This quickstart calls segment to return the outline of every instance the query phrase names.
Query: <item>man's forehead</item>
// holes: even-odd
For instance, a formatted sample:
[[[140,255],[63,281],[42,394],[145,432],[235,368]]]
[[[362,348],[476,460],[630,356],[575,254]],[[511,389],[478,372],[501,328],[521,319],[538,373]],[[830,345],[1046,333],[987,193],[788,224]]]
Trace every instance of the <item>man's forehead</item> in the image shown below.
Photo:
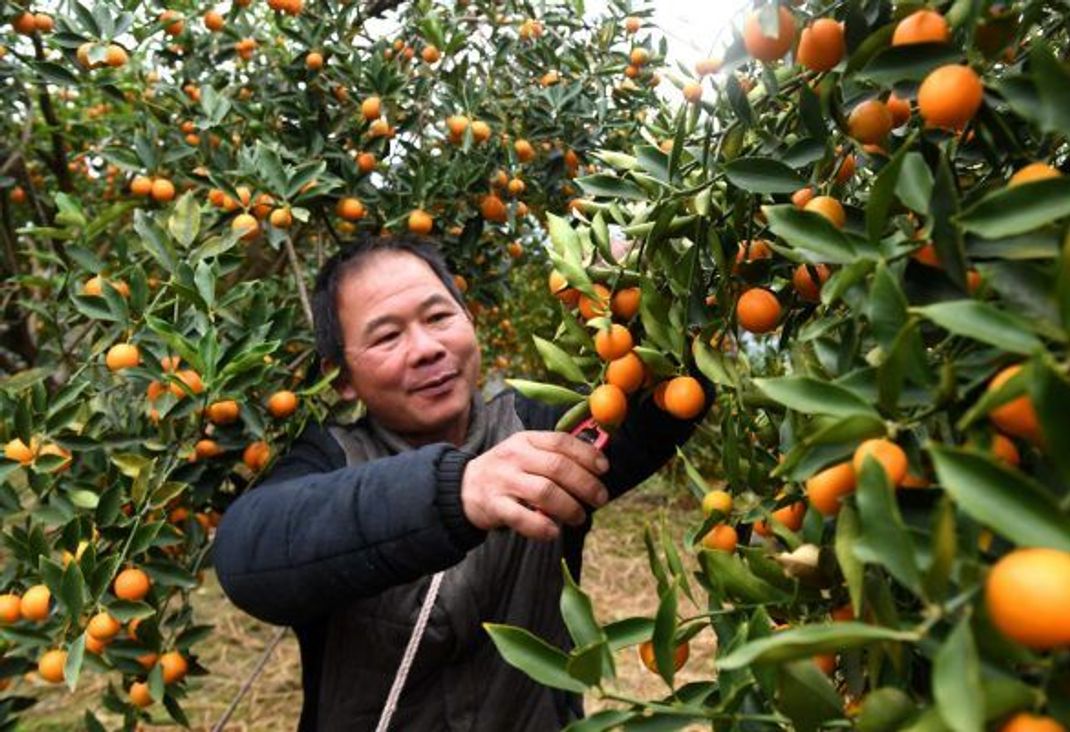
[[[453,302],[452,296],[428,263],[416,256],[405,252],[377,252],[372,254],[354,270],[347,272],[339,288],[337,304],[342,318],[366,320],[377,319],[400,304],[425,306],[443,300]]]

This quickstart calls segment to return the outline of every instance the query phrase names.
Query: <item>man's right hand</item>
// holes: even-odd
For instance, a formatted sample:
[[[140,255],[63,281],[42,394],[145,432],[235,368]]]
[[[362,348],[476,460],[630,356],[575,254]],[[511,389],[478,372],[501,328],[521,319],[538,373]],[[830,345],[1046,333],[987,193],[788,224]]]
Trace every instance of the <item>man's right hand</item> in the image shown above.
[[[576,527],[586,520],[585,505],[600,508],[608,499],[608,492],[598,477],[610,467],[604,455],[591,445],[569,434],[549,431],[526,431],[513,434],[491,449],[468,462],[462,479],[461,498],[466,517],[477,528],[488,530],[505,526],[531,539],[552,540],[558,536],[560,521]]]

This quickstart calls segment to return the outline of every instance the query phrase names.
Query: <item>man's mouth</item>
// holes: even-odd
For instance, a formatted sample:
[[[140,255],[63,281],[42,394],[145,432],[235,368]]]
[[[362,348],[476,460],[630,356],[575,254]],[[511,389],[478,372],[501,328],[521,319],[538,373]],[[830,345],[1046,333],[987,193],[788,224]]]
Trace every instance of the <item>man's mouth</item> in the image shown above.
[[[437,390],[442,389],[451,383],[457,376],[459,372],[451,370],[437,375],[422,382],[412,389],[413,392],[433,392]]]

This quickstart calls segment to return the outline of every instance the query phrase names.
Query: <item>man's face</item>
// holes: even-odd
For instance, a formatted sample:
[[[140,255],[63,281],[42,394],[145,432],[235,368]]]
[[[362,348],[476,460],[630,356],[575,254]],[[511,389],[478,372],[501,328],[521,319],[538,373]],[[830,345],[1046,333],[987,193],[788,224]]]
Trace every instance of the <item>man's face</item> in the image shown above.
[[[343,334],[345,366],[340,392],[343,398],[364,400],[368,410],[379,422],[417,446],[442,441],[461,444],[466,436],[472,395],[479,376],[480,352],[471,320],[425,261],[405,252],[379,252],[368,257],[340,283],[336,305]]]

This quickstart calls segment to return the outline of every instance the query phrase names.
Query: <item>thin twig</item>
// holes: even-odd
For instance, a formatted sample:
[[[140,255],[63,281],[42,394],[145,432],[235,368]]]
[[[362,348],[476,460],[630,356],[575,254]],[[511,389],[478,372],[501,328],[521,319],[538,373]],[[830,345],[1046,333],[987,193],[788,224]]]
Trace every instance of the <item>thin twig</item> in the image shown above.
[[[287,627],[280,627],[269,643],[253,671],[243,684],[223,715],[212,728],[212,732],[221,732],[242,699],[262,672],[272,653],[288,629]]]
[[[286,251],[293,273],[297,286],[300,300],[310,328],[314,326],[313,314],[307,290],[305,284],[303,271],[299,263],[294,250],[291,237],[287,236],[284,241]]]

